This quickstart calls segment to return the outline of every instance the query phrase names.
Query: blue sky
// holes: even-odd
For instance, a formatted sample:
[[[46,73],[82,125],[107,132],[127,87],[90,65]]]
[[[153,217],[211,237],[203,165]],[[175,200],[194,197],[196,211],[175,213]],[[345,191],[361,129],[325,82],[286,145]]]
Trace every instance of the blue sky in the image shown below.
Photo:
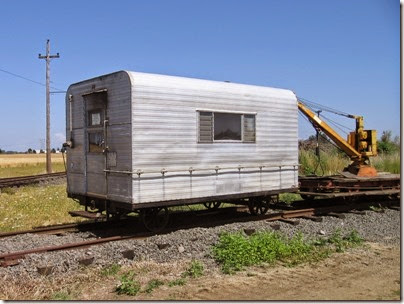
[[[377,130],[380,136],[383,130],[392,130],[394,135],[400,135],[400,2],[395,0],[300,0],[229,0],[95,1],[15,1],[1,2],[0,37],[2,44],[0,51],[0,69],[8,71],[42,83],[45,83],[45,61],[38,59],[38,53],[45,53],[45,39],[51,39],[51,54],[59,52],[61,57],[51,62],[52,86],[64,90],[72,83],[119,70],[129,70],[286,88],[293,90],[299,96],[348,113],[364,115],[366,128]],[[45,87],[10,75],[0,71],[0,127],[0,149],[25,151],[29,148],[40,148],[41,140],[45,138]],[[51,98],[51,119],[52,147],[59,147],[64,140],[65,126],[64,94],[53,94]],[[305,138],[314,133],[312,127],[301,118],[299,125],[299,137]],[[336,121],[353,128],[353,121],[327,115]]]

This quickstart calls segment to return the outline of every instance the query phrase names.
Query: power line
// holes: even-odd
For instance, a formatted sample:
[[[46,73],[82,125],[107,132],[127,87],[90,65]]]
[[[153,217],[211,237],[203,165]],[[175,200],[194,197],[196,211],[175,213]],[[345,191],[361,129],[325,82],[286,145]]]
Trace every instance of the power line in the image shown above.
[[[0,68],[0,71],[4,73],[8,74],[21,79],[46,87],[46,84],[36,81],[20,75],[6,70]],[[54,90],[66,92],[61,89],[54,87],[51,86],[50,88],[54,89]]]
[[[318,103],[316,103],[301,97],[298,97],[299,100],[305,104],[305,105],[310,104],[315,108],[321,109],[325,111],[350,118],[355,118],[355,116],[351,114],[346,113],[339,110],[334,109],[330,107],[325,106]]]

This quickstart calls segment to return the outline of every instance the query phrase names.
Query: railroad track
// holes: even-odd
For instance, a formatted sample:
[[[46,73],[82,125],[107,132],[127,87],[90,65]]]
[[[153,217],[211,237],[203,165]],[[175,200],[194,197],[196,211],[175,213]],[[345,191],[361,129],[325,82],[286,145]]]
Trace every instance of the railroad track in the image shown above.
[[[12,187],[17,187],[26,185],[35,184],[41,182],[52,180],[57,178],[61,178],[66,176],[66,172],[55,172],[57,173],[43,174],[35,175],[18,177],[4,178],[0,178],[0,190],[1,188]]]
[[[199,227],[212,227],[237,222],[260,221],[266,220],[267,222],[280,221],[295,225],[299,223],[297,219],[301,218],[316,221],[321,221],[321,216],[329,216],[344,217],[343,213],[350,212],[358,213],[369,208],[373,204],[368,202],[358,203],[343,203],[331,206],[317,206],[302,209],[286,210],[270,213],[264,215],[254,216],[247,213],[248,208],[244,207],[233,207],[221,208],[217,210],[204,210],[188,212],[177,212],[172,214],[176,226],[162,230],[159,234],[167,234],[182,229],[189,229]],[[112,230],[110,225],[119,225],[123,226],[129,224],[130,229],[123,233],[116,235],[102,237],[91,240],[54,246],[42,247],[0,254],[0,264],[4,267],[10,266],[18,264],[21,259],[30,254],[85,248],[110,242],[132,239],[136,239],[140,240],[145,239],[156,234],[156,233],[139,230],[135,233],[130,231],[140,229],[141,225],[140,221],[132,218],[127,220],[112,222],[90,222],[79,224],[58,225],[49,227],[36,228],[36,229],[11,233],[0,234],[0,238],[26,233],[58,233],[75,229],[85,228],[98,229],[102,227]],[[377,202],[382,207],[399,208],[400,201],[389,201]],[[274,225],[273,229],[277,229]]]

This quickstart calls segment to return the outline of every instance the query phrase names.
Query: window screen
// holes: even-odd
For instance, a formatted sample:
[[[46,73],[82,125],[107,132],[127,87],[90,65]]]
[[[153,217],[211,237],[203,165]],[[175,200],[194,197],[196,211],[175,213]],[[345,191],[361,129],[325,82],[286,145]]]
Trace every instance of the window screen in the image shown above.
[[[90,152],[102,153],[103,151],[104,139],[103,132],[101,131],[99,132],[90,132],[88,133],[89,151]]]
[[[218,113],[214,113],[214,140],[232,140],[241,141],[241,120],[242,114]]]

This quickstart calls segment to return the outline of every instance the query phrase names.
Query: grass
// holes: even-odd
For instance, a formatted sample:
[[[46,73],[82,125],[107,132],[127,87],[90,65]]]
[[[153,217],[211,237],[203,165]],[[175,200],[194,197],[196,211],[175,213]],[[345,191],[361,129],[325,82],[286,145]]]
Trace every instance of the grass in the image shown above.
[[[212,247],[212,254],[215,260],[221,264],[221,268],[224,273],[229,274],[242,270],[248,266],[266,264],[271,265],[280,262],[287,266],[292,266],[307,262],[316,261],[328,257],[331,252],[342,252],[344,249],[360,245],[363,241],[359,236],[355,230],[346,236],[342,236],[341,232],[338,229],[329,239],[305,240],[301,234],[296,235],[290,239],[276,232],[262,232],[256,233],[248,237],[241,233],[222,233],[218,243]]]
[[[299,173],[305,175],[309,175],[313,174],[320,175],[331,175],[343,170],[350,162],[349,158],[342,154],[336,153],[328,153],[320,152],[320,163],[317,168],[318,161],[317,157],[313,151],[299,150],[299,162],[301,165],[299,169]]]
[[[73,299],[71,295],[68,293],[64,291],[58,291],[60,292],[55,292],[55,293],[51,295],[50,300],[55,301],[63,301],[67,300],[68,301]]]
[[[394,152],[396,153],[388,154],[380,154],[372,159],[372,165],[379,171],[388,172],[396,174],[400,174],[400,152]]]
[[[67,211],[83,209],[84,208],[73,200],[67,197],[66,190],[66,183],[59,185],[33,186],[28,186],[17,188],[7,189],[3,189],[0,195],[0,231],[2,232],[29,229],[36,226],[40,226],[79,221],[83,220],[80,218],[72,218]]]
[[[0,154],[0,178],[10,177],[31,175],[40,174],[46,173],[46,154],[12,154],[8,155],[4,154]],[[62,154],[51,154],[52,164],[52,172],[58,172],[65,171]]]
[[[318,161],[317,157],[313,151],[299,150],[299,162],[301,165],[298,172],[303,175],[309,175],[313,174],[322,175],[332,175],[342,171],[350,162],[349,158],[344,155],[335,152],[331,153],[327,153],[321,152],[320,157],[320,164],[315,172]],[[375,157],[370,158],[372,166],[374,166],[379,171],[388,172],[396,174],[400,174],[400,152],[398,151],[390,154],[382,153]]]

